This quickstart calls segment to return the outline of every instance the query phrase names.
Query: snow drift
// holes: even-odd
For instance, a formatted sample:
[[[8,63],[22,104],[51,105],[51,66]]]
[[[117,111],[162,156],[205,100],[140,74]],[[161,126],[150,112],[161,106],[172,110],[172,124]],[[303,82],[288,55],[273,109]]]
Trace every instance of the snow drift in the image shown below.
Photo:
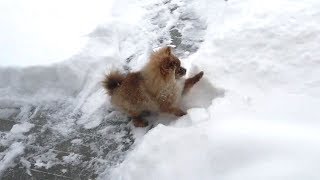
[[[320,17],[318,9],[320,5],[317,1],[278,1],[258,2],[250,1],[230,1],[224,4],[216,1],[204,2],[207,7],[197,12],[208,19],[205,40],[198,51],[189,57],[188,61],[204,70],[208,81],[215,86],[223,88],[226,92],[223,98],[214,99],[208,108],[193,108],[188,110],[188,115],[183,117],[167,126],[158,126],[147,133],[140,144],[127,156],[124,162],[113,170],[111,179],[271,179],[304,179],[318,179],[320,175],[316,169],[320,157],[317,152],[320,148],[318,143],[320,138],[317,108],[319,104],[319,75],[320,71],[318,53],[316,42],[320,37],[316,23]],[[207,88],[199,84],[198,89]],[[192,98],[188,101],[192,104]]]

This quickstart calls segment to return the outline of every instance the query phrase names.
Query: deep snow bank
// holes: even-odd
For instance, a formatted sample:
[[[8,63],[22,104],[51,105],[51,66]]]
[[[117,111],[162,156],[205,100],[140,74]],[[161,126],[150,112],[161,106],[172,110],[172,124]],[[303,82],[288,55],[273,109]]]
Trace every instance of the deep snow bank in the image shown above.
[[[318,108],[320,104],[320,65],[318,48],[320,15],[319,11],[320,5],[319,1],[276,1],[260,2],[249,0],[245,1],[229,1],[224,5],[216,6],[219,2],[206,2],[207,7],[198,12],[209,19],[204,42],[197,52],[186,60],[205,71],[205,75],[211,84],[223,88],[226,92],[223,98],[214,99],[210,108],[190,109],[187,116],[183,117],[167,126],[160,125],[148,132],[143,139],[127,157],[123,163],[113,170],[111,179],[252,179],[318,179],[320,175],[317,169],[320,158],[319,151],[320,128]],[[223,12],[219,15],[211,13],[222,8]],[[207,88],[200,85],[194,88]]]
[[[16,0],[2,0],[0,3],[0,22],[1,26],[0,41],[1,52],[0,57],[0,66],[23,66],[52,64],[69,58],[80,50],[87,43],[86,35],[92,31],[96,27],[98,23],[102,23],[109,19],[112,5],[112,0],[85,0],[79,1],[75,0],[65,1],[61,0],[51,1],[31,0],[27,2]]]

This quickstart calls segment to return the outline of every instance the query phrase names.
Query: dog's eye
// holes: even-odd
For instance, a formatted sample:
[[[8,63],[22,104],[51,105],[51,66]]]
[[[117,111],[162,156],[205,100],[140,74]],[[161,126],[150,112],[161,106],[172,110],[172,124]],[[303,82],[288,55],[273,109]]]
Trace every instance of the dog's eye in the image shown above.
[[[174,58],[174,60],[175,66],[180,67],[180,60],[178,58]]]

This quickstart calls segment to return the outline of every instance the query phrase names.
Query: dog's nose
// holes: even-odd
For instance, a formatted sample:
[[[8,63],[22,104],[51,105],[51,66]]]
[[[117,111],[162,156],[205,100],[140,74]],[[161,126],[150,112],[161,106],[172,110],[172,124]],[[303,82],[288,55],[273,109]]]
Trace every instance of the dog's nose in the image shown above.
[[[186,69],[181,67],[180,69],[180,73],[184,75],[186,74]]]

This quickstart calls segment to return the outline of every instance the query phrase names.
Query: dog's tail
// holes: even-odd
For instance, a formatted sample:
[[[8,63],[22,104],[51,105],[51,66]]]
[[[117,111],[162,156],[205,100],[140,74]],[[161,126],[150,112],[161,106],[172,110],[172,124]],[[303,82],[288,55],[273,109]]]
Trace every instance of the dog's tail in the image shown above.
[[[122,74],[118,71],[114,71],[106,75],[104,80],[102,81],[104,89],[106,89],[109,95],[112,95],[117,88],[121,85],[125,77],[126,76]]]

